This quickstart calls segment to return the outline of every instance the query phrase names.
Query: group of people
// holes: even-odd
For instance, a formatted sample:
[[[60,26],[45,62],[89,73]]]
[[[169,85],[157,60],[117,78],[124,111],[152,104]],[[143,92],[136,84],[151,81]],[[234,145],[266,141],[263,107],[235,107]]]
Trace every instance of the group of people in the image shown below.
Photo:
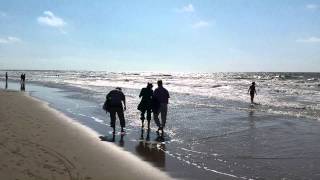
[[[154,120],[158,128],[157,133],[163,136],[164,132],[164,126],[165,128],[169,100],[170,96],[168,90],[163,87],[162,79],[157,82],[158,87],[153,92],[153,85],[150,83],[147,84],[147,87],[141,89],[139,96],[142,99],[137,108],[142,113],[140,118],[142,123],[142,129],[144,126],[145,118],[148,122],[148,129],[150,129],[151,113],[153,113]],[[121,133],[125,133],[124,129],[125,125],[124,111],[126,110],[126,103],[125,96],[123,93],[121,88],[118,87],[112,90],[107,94],[105,104],[104,102],[103,108],[105,111],[110,113],[110,121],[111,119],[110,125],[113,129],[113,134],[115,133],[115,129],[116,113],[120,121]],[[160,122],[159,115],[161,115],[161,120]],[[146,114],[146,119],[145,117]]]
[[[20,90],[23,91],[25,90],[25,86],[26,76],[23,72],[20,76]],[[8,87],[8,72],[6,72],[5,75],[5,89],[9,88]]]
[[[144,128],[144,123],[146,119],[148,128],[149,130],[152,112],[154,120],[158,128],[157,133],[161,133],[163,135],[167,117],[168,105],[170,96],[168,90],[164,88],[162,80],[159,80],[157,83],[158,87],[153,91],[153,85],[148,82],[146,87],[141,89],[139,96],[141,100],[137,108],[141,113],[140,120],[141,118],[142,128]],[[105,111],[110,113],[110,121],[111,119],[110,125],[113,129],[113,134],[115,134],[115,130],[116,114],[117,114],[120,121],[121,133],[125,133],[124,129],[125,125],[124,111],[126,110],[126,103],[125,96],[120,87],[118,87],[112,90],[107,94],[105,104],[104,102],[103,108]],[[248,92],[250,95],[252,105],[254,102],[254,97],[257,93],[255,87],[255,82],[252,82],[252,85],[249,87]],[[159,115],[161,115],[161,120],[160,122]]]

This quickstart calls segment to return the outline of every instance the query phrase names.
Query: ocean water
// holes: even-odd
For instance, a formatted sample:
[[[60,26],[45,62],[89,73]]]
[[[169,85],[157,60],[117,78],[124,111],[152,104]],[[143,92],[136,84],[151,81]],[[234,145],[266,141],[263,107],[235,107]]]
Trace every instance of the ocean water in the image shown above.
[[[31,95],[49,102],[51,106],[76,119],[81,123],[108,137],[112,140],[109,126],[109,117],[101,109],[106,93],[115,87],[122,87],[127,99],[128,109],[125,113],[127,124],[127,134],[123,137],[117,134],[113,142],[175,177],[186,179],[313,179],[320,178],[320,158],[319,154],[320,150],[318,143],[320,139],[320,73],[173,73],[129,72],[125,73],[82,71],[25,71],[27,79],[26,89]],[[140,128],[141,124],[137,107],[139,100],[138,96],[141,88],[146,86],[147,82],[153,82],[155,88],[158,79],[162,79],[171,96],[169,105],[168,120],[164,142],[160,141],[154,132],[156,128],[152,120],[152,128],[148,139],[146,130]],[[9,71],[9,89],[19,89],[19,82],[21,71]],[[252,81],[256,82],[257,95],[255,99],[258,105],[251,106],[249,96],[247,92]],[[3,87],[4,76],[0,78]]]
[[[178,98],[173,97],[170,103],[177,104],[184,104],[188,103],[202,106],[226,108],[245,109],[249,100],[247,90],[253,80],[257,83],[257,91],[258,95],[255,100],[262,106],[259,110],[277,114],[284,114],[299,117],[305,117],[320,120],[320,73],[223,73],[176,73],[166,74],[146,72],[124,73],[105,72],[83,71],[27,71],[27,80],[31,82],[36,82],[45,85],[49,85],[57,87],[62,86],[70,86],[79,87],[92,92],[93,94],[106,93],[106,87],[121,87],[129,89],[133,93],[145,86],[147,82],[153,82],[156,88],[156,82],[159,78],[163,80],[166,88],[175,93],[185,94]],[[10,71],[10,79],[15,80],[19,80],[21,71]],[[126,93],[135,97],[138,95]],[[3,75],[6,71],[0,71]],[[4,80],[4,76],[0,78]]]

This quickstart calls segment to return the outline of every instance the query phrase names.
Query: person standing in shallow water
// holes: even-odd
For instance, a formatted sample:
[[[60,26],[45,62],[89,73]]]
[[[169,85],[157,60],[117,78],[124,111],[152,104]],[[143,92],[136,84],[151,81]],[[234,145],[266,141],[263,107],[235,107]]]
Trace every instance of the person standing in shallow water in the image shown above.
[[[138,110],[142,111],[141,112],[141,116],[140,118],[142,122],[142,128],[144,127],[145,113],[147,113],[148,129],[150,128],[151,113],[152,109],[152,102],[153,92],[152,87],[154,86],[150,83],[148,83],[146,88],[142,88],[140,93],[139,96],[141,99],[141,101],[138,106]]]
[[[20,81],[21,85],[21,91],[24,91],[25,89],[25,74],[22,73],[21,76],[21,83]]]
[[[153,109],[154,117],[155,122],[158,127],[157,133],[158,131],[158,134],[161,129],[162,133],[163,136],[164,132],[163,130],[165,126],[166,122],[168,106],[168,102],[170,97],[169,92],[163,86],[162,80],[160,80],[156,83],[158,84],[158,88],[155,89],[153,99],[154,97],[154,102],[156,101],[159,107],[157,107]],[[158,115],[161,114],[161,124],[160,121]]]
[[[121,131],[122,135],[123,134],[125,133],[124,129],[125,125],[124,111],[126,110],[126,103],[125,96],[123,93],[121,88],[119,87],[117,87],[117,88],[109,92],[106,97],[106,101],[108,102],[107,112],[108,110],[110,114],[110,121],[111,119],[110,125],[113,129],[113,134],[115,134],[115,128],[116,114],[117,114],[120,121]]]
[[[248,92],[249,93],[250,93],[251,101],[252,105],[254,103],[254,99],[255,93],[257,95],[255,87],[255,82],[252,82],[252,85],[249,87]]]

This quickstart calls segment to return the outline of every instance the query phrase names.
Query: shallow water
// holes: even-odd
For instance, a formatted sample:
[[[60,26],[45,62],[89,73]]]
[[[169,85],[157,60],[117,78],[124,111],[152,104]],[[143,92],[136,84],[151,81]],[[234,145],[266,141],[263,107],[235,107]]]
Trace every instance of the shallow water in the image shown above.
[[[152,120],[152,128],[148,139],[146,130],[142,131],[140,127],[139,112],[135,109],[139,101],[138,97],[139,89],[135,88],[123,88],[127,98],[128,108],[126,112],[127,128],[127,134],[121,138],[120,133],[115,136],[114,143],[135,154],[174,177],[188,179],[318,179],[320,175],[320,158],[319,154],[320,150],[318,143],[320,139],[320,125],[317,119],[317,108],[311,114],[309,109],[290,108],[286,107],[282,109],[275,106],[262,105],[250,106],[247,102],[236,99],[205,96],[196,93],[176,92],[171,92],[171,103],[169,107],[168,122],[166,129],[165,142],[160,142],[155,132],[156,128]],[[113,141],[108,125],[109,117],[101,110],[106,93],[113,88],[109,86],[82,86],[66,83],[47,83],[34,81],[27,84],[26,89],[31,95],[48,102],[53,107],[76,119],[81,123],[93,129],[103,136],[107,136],[107,141]],[[287,98],[289,103],[297,101],[298,97],[286,96],[282,95],[283,100]],[[10,81],[9,88],[18,89],[18,84]],[[313,101],[304,101],[304,104],[314,104],[318,101],[316,95]],[[299,116],[291,112],[297,112],[313,117]],[[316,94],[318,90],[313,90],[312,94]]]
[[[224,108],[243,108],[247,109],[247,104],[249,100],[247,91],[252,81],[256,81],[258,95],[255,100],[262,106],[259,110],[276,114],[310,118],[320,120],[320,73],[269,73],[265,72],[255,73],[172,73],[132,72],[121,73],[98,71],[26,71],[28,81],[36,82],[44,85],[59,86],[73,86],[93,91],[92,95],[98,102],[100,97],[95,95],[106,92],[107,87],[120,87],[138,90],[145,86],[147,81],[155,83],[158,79],[162,79],[165,85],[170,91],[186,95],[171,99],[171,103],[176,104],[193,103],[193,104],[209,106],[224,106]],[[20,79],[20,71],[9,71],[9,78],[16,81]],[[136,91],[131,91],[131,96],[136,97]],[[3,75],[6,71],[0,71]],[[4,79],[4,75],[0,79]]]

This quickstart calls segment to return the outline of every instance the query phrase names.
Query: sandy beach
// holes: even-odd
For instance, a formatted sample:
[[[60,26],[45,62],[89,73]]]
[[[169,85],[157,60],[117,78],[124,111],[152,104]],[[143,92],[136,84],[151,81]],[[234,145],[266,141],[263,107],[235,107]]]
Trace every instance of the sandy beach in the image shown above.
[[[0,160],[0,179],[12,180],[21,179],[60,179],[58,180],[70,179],[74,180],[81,179],[171,179],[166,174],[139,159],[135,156],[111,143],[99,141],[98,135],[89,129],[83,126],[55,110],[48,107],[48,105],[33,98],[24,93],[11,91],[0,91]]]

